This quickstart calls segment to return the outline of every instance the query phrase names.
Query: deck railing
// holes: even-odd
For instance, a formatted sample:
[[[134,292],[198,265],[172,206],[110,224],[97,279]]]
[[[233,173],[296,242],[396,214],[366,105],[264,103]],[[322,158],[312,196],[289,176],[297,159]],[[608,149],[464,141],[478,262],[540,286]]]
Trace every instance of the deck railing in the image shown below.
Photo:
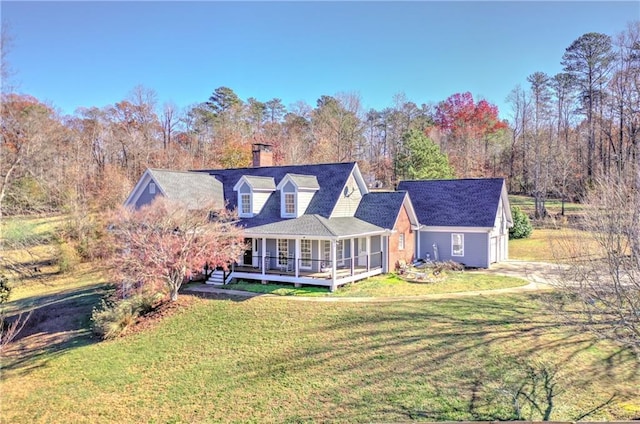
[[[382,268],[383,256],[383,252],[372,252],[374,253],[356,256],[353,261],[351,257],[340,258],[336,260],[336,270],[339,276],[351,276],[371,270]],[[332,261],[323,259],[297,258],[299,275],[314,278],[326,278],[331,275],[332,269]],[[278,258],[269,255],[265,257],[265,273],[269,274],[292,275],[296,275],[295,267],[296,259],[292,258]],[[235,271],[240,272],[262,274],[263,259],[261,255],[255,255],[251,257],[251,264],[235,264]]]

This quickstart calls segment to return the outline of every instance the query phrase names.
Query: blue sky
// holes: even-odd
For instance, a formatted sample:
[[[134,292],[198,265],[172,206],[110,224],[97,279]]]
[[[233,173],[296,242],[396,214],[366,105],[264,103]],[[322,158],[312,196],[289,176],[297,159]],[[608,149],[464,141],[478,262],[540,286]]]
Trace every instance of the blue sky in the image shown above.
[[[587,32],[602,32],[613,36],[625,29],[628,22],[640,19],[640,2],[318,2],[0,2],[2,23],[8,23],[14,40],[8,59],[16,74],[13,80],[21,93],[28,93],[59,108],[64,113],[73,113],[78,107],[103,106],[122,100],[136,84],[156,90],[160,104],[169,100],[182,107],[206,101],[216,87],[229,86],[243,99],[254,97],[263,102],[278,96],[287,106],[301,99],[314,107],[319,96],[347,92],[359,92],[365,109],[392,106],[394,94],[401,93],[418,104],[442,101],[453,93],[468,91],[499,106],[502,117],[510,115],[504,99],[516,84],[526,85],[526,76],[539,70],[552,75],[561,71],[561,56],[574,39]]]

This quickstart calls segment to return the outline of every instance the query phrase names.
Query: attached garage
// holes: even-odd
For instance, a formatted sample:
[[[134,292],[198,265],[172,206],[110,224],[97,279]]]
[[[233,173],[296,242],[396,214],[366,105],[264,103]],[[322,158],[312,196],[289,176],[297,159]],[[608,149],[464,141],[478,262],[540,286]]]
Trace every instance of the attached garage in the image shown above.
[[[435,180],[417,181],[402,181],[397,188],[409,192],[420,226],[416,234],[416,245],[417,257],[434,259],[442,261],[450,260],[464,264],[465,266],[487,268],[491,264],[508,259],[508,228],[512,226],[512,220],[506,188],[503,179],[487,179]]]

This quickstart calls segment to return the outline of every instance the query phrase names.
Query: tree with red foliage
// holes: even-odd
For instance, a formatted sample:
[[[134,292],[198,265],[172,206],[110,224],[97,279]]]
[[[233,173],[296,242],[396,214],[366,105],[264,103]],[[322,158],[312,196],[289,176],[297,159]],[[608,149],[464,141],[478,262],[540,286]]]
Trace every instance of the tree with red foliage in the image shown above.
[[[445,135],[447,139],[443,146],[463,176],[481,171],[485,164],[473,164],[473,160],[480,160],[489,156],[489,145],[493,135],[508,127],[507,123],[499,119],[497,106],[491,104],[485,100],[475,103],[471,92],[456,93],[437,105],[435,116],[436,127]]]
[[[206,264],[213,266],[225,266],[236,259],[245,249],[241,228],[237,227],[234,215],[226,210],[217,210],[212,220],[211,208],[205,207],[198,210],[188,210],[183,204],[159,197],[153,203],[138,210],[122,207],[116,212],[112,222],[110,234],[112,253],[109,259],[109,263],[114,279],[129,287],[136,287],[143,291],[156,291],[163,287],[167,290],[172,301],[177,300],[179,290],[185,279],[189,277],[194,270],[202,270]]]

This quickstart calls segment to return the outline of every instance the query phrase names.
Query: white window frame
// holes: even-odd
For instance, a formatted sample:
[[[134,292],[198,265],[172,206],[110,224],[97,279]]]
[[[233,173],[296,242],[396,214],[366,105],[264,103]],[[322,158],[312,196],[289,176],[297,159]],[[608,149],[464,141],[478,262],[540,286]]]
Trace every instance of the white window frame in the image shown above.
[[[148,187],[149,189],[149,194],[156,194],[156,184],[154,182],[150,182]]]
[[[401,251],[405,250],[405,235],[404,233],[400,233],[399,235],[398,246],[398,250]]]
[[[451,256],[460,257],[464,256],[464,233],[451,233]],[[459,247],[459,249],[456,249],[457,244]]]
[[[331,242],[328,240],[324,240],[322,244],[323,254],[323,258],[326,263],[330,263],[331,261]]]
[[[300,242],[300,268],[307,269],[311,269],[312,265],[312,241],[308,239],[302,239]]]
[[[337,265],[344,266],[344,240],[337,240],[336,245],[336,257]]]
[[[336,265],[344,266],[344,240],[337,240],[336,245]],[[331,263],[332,259],[331,258],[331,240],[324,240],[322,244],[322,249],[323,251],[322,256],[326,264],[324,265]]]
[[[287,267],[289,258],[289,239],[277,239],[277,263],[278,267]]]
[[[239,196],[239,216],[244,216],[244,217],[253,215],[252,214],[252,210],[251,205],[252,200],[251,195],[250,193],[240,193]],[[245,199],[248,199],[248,210],[245,210]]]
[[[284,216],[295,216],[296,214],[296,196],[295,192],[284,192]]]

